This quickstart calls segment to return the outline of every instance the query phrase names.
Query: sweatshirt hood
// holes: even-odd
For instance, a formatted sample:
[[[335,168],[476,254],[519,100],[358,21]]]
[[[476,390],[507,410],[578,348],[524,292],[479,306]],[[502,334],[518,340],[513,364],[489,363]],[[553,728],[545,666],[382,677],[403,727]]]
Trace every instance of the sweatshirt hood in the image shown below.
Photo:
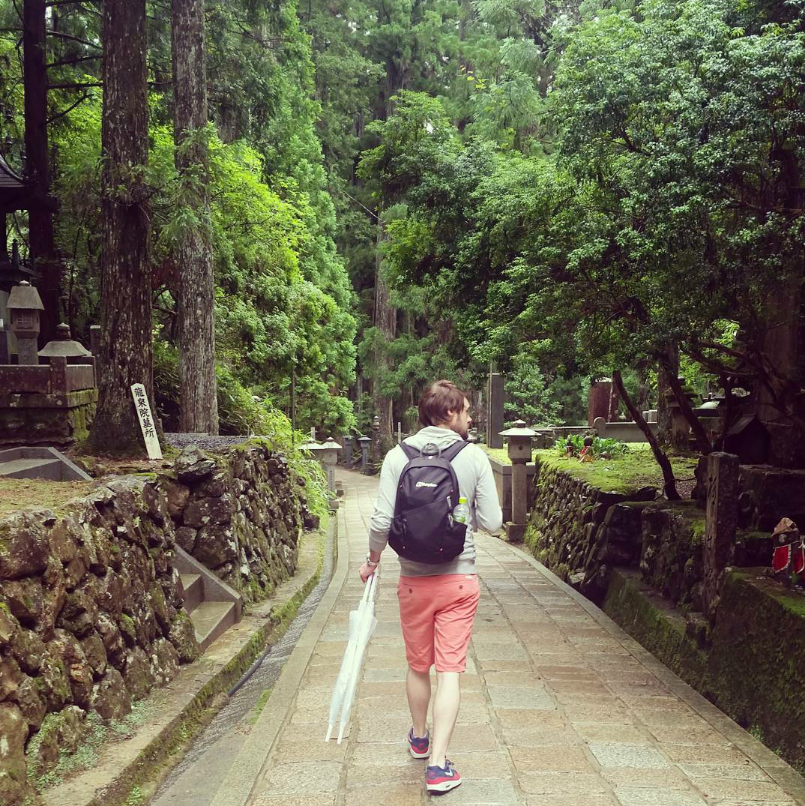
[[[429,443],[435,444],[438,448],[443,449],[455,442],[461,439],[461,436],[453,430],[441,427],[433,426],[428,426],[421,429],[420,431],[404,440],[405,443],[419,450]]]

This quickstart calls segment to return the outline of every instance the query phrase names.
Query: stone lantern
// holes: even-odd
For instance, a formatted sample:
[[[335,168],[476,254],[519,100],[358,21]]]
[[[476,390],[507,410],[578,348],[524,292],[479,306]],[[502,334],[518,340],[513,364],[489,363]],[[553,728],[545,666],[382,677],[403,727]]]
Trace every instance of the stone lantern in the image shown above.
[[[500,435],[508,440],[508,456],[512,464],[512,522],[506,526],[509,542],[521,542],[525,531],[526,525],[528,505],[528,485],[526,464],[532,459],[532,438],[536,435],[536,431],[527,427],[525,421],[518,420],[513,423],[512,427],[501,432]]]
[[[324,466],[327,477],[328,490],[333,493],[336,493],[335,470],[338,460],[338,454],[341,449],[341,445],[334,441],[332,437],[329,437],[322,446],[321,457],[321,461]],[[331,509],[338,509],[338,504],[337,500],[331,500]]]
[[[300,450],[305,450],[311,453],[313,457],[322,463],[322,455],[325,448],[324,446],[314,441],[310,441],[299,446]]]
[[[347,468],[352,468],[353,448],[353,436],[347,433],[341,436],[344,452],[344,463]]]
[[[18,360],[20,365],[38,365],[37,341],[40,331],[40,311],[44,310],[43,303],[37,290],[26,281],[22,281],[19,285],[13,286],[6,305],[11,317],[11,330],[17,341]]]
[[[92,354],[77,341],[71,339],[71,333],[68,325],[61,323],[57,328],[57,338],[46,345],[38,354],[42,358],[64,357],[68,359],[82,359],[91,358]]]

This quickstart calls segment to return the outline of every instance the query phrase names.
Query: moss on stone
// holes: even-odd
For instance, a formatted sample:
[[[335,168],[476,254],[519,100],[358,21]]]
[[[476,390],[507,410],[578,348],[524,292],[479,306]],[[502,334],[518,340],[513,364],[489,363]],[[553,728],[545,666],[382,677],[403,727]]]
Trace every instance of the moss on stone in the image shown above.
[[[89,481],[64,482],[33,479],[0,479],[0,517],[22,509],[33,508],[46,508],[60,514],[67,502],[78,497],[88,494],[94,484]]]
[[[801,595],[788,591],[778,583],[757,573],[732,572],[725,581],[713,636],[708,691],[722,709],[744,726],[756,726],[769,746],[777,749],[787,761],[801,768],[805,763],[805,667],[802,662],[805,652],[805,601]]]
[[[658,488],[662,487],[662,473],[650,450],[636,446],[631,446],[627,454],[608,460],[598,460],[584,464],[576,458],[563,456],[553,449],[543,449],[534,452],[541,464],[556,468],[601,490],[627,494],[642,487],[653,486]],[[697,464],[696,458],[684,457],[669,457],[676,476],[691,476]]]
[[[604,605],[605,612],[649,651],[736,721],[798,769],[805,769],[805,664],[805,597],[764,576],[762,568],[755,571],[729,573],[724,583],[716,623],[710,634],[710,649],[705,654],[687,631],[685,619],[654,591],[639,581],[637,573],[615,570]]]
[[[604,612],[647,649],[690,685],[700,690],[706,670],[707,657],[686,633],[684,619],[673,611],[662,598],[640,582],[637,572],[631,573],[618,569],[613,572],[603,608]]]
[[[590,463],[582,463],[575,457],[567,457],[560,454],[554,449],[539,449],[534,452],[535,459],[544,466],[553,467],[603,490],[627,494],[645,486],[661,487],[663,482],[661,470],[647,445],[637,444],[630,445],[627,454],[608,460],[600,459]],[[676,477],[691,477],[697,464],[697,458],[681,456],[669,456]],[[485,447],[486,452],[492,457],[504,464],[510,464],[506,449],[491,449]]]

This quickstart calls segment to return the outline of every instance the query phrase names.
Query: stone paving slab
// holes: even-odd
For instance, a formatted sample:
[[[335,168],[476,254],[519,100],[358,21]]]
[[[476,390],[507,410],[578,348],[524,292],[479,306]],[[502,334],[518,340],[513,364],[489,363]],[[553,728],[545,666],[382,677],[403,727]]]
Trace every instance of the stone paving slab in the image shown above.
[[[599,610],[523,552],[487,535],[478,535],[478,569],[482,593],[466,675],[462,678],[463,704],[449,752],[465,779],[462,786],[443,797],[445,804],[527,806],[805,806],[805,784],[799,775],[664,667]],[[330,693],[343,655],[348,612],[356,607],[363,587],[354,572],[364,555],[377,481],[355,474],[339,472],[346,491],[339,513],[339,565],[331,586],[274,691],[237,766],[219,790],[214,806],[366,806],[367,802],[397,806],[424,806],[430,799],[423,787],[425,762],[410,759],[404,739],[410,723],[403,686],[406,664],[396,605],[397,562],[384,557],[377,608],[378,626],[367,651],[347,739],[340,745],[324,742]]]

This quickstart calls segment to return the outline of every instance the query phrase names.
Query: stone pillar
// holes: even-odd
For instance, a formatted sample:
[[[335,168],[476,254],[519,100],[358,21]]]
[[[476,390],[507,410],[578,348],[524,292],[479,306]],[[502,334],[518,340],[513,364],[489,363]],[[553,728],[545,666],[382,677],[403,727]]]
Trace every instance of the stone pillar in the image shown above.
[[[723,571],[731,561],[738,516],[738,487],[739,461],[736,455],[720,452],[715,452],[708,455],[707,480],[706,528],[703,550],[705,614],[712,620],[718,607]]]
[[[8,338],[6,324],[0,319],[0,364],[9,364]]]
[[[377,415],[373,418],[372,429],[371,459],[374,465],[378,465],[382,459],[381,454],[382,446],[380,436],[380,419]]]
[[[330,437],[324,443],[324,449],[321,455],[321,460],[324,467],[327,479],[328,490],[335,495],[336,491],[335,469],[338,461],[338,453],[342,447]],[[330,509],[334,511],[338,509],[338,503],[337,498],[330,499]]]
[[[591,382],[588,393],[588,426],[592,427],[596,419],[600,417],[607,421],[614,419],[614,414],[617,408],[617,398],[613,391],[613,385],[611,380],[607,379],[600,379]],[[615,411],[613,411],[613,399],[614,401],[614,407]]]
[[[358,439],[361,449],[361,472],[364,474],[368,474],[369,470],[369,451],[372,439],[364,435]]]
[[[507,528],[507,534],[511,542],[521,542],[526,527],[528,510],[527,503],[528,496],[526,460],[512,460],[512,521]]]
[[[503,375],[492,371],[489,375],[487,395],[487,445],[491,448],[503,448],[504,442],[501,432],[504,426],[505,380]]]
[[[353,452],[353,437],[348,434],[344,434],[342,437],[344,464],[347,468],[352,468]]]

